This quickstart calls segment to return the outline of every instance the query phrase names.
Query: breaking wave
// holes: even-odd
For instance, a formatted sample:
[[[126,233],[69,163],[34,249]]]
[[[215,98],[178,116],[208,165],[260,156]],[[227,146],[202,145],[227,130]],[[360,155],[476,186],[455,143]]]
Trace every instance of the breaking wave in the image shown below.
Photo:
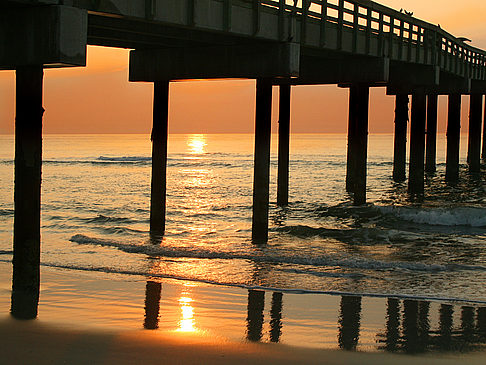
[[[154,256],[173,258],[213,259],[232,260],[245,260],[255,262],[278,264],[305,265],[317,267],[333,267],[369,270],[434,272],[438,272],[464,270],[486,271],[486,267],[478,266],[451,264],[430,264],[413,262],[395,261],[384,261],[369,259],[361,257],[350,257],[324,254],[313,256],[298,256],[287,253],[283,250],[278,252],[253,252],[250,254],[242,252],[234,251],[225,252],[200,248],[180,247],[160,246],[144,244],[130,244],[104,239],[94,238],[79,234],[70,237],[70,241],[81,245],[95,245],[115,248],[124,252],[142,254]]]

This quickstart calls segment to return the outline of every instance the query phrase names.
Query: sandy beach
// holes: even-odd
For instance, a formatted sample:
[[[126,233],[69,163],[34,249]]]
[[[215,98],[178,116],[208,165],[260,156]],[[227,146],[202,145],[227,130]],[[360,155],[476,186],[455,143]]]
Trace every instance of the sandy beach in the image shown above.
[[[5,364],[213,364],[388,364],[408,364],[412,362],[416,364],[484,364],[484,355],[452,356],[409,356],[374,353],[358,353],[300,348],[278,345],[238,343],[216,338],[135,331],[64,330],[38,322],[20,322],[5,318],[0,321],[0,335],[4,343],[0,363]]]
[[[245,289],[202,285],[196,290],[198,283],[192,283],[192,300],[184,299],[170,305],[161,299],[156,325],[151,330],[147,311],[150,304],[144,296],[148,290],[141,278],[128,280],[120,276],[67,271],[42,267],[43,280],[38,319],[31,321],[18,321],[9,316],[9,285],[10,265],[3,262],[0,266],[1,285],[0,290],[0,335],[3,343],[0,364],[226,364],[408,364],[412,362],[419,364],[483,364],[486,356],[483,352],[459,353],[455,352],[406,355],[392,354],[357,346],[358,351],[345,351],[333,349],[328,343],[337,342],[337,331],[330,329],[326,338],[318,338],[315,344],[299,334],[299,326],[313,326],[304,319],[298,324],[294,323],[296,319],[290,310],[282,320],[284,324],[280,343],[273,343],[260,334],[260,342],[254,343],[248,339],[250,311],[243,304],[240,309],[235,303],[246,296]],[[182,288],[191,288],[189,282],[162,281],[163,292],[170,298],[170,293]],[[363,318],[361,325],[361,335],[365,344],[377,320]],[[319,304],[329,305],[330,296],[313,296],[314,301],[308,304],[313,307]],[[286,297],[286,305],[291,308],[303,297]],[[311,329],[306,338],[319,337],[320,333]],[[261,330],[266,331],[268,325],[262,324]],[[378,306],[376,313],[383,309]]]

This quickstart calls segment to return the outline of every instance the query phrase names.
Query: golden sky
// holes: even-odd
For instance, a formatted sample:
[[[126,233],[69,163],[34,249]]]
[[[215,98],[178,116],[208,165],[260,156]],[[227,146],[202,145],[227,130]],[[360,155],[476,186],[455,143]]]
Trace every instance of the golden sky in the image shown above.
[[[44,103],[45,108],[44,133],[149,133],[151,129],[152,113],[152,85],[148,83],[128,83],[128,50],[88,47],[88,68],[45,70]],[[199,81],[172,83],[170,90],[170,133],[252,133],[254,126],[255,82],[251,80],[232,81]],[[301,86],[292,88],[292,133],[344,133],[347,129],[347,115],[348,91],[332,86]],[[442,28],[457,36],[465,36],[473,40],[473,45],[486,49],[486,0],[380,0],[382,4],[398,9],[402,8],[414,12],[414,16],[432,23],[440,24]],[[370,133],[389,133],[393,131],[394,98],[386,96],[384,88],[374,88],[371,93],[370,114]],[[14,133],[14,94],[15,80],[13,71],[0,71],[0,133]],[[440,97],[439,131],[444,132],[446,121],[446,97]],[[468,103],[464,96],[463,115],[463,131],[467,129]],[[277,107],[277,89],[274,88],[274,106]],[[274,127],[276,132],[277,113],[273,113]]]

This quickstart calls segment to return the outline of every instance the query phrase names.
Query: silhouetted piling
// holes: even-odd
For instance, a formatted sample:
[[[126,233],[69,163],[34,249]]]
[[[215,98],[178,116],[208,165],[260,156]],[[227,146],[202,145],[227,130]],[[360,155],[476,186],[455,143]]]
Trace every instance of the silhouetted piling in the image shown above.
[[[403,303],[404,307],[403,316],[403,348],[406,353],[416,353],[421,351],[422,349],[419,339],[418,332],[419,334],[418,323],[418,302],[413,300],[405,300]]]
[[[11,313],[14,317],[24,319],[32,319],[36,317],[39,297],[40,281],[40,227],[41,187],[42,143],[42,121],[44,110],[42,106],[43,66],[30,66],[16,69],[16,112],[15,135],[15,183],[14,202],[15,214],[14,218],[13,271]]]
[[[146,329],[157,329],[159,326],[159,316],[161,293],[161,283],[156,282],[152,281],[147,281],[146,286],[145,310],[144,327]]]
[[[425,171],[431,173],[436,172],[436,160],[437,130],[438,108],[438,94],[429,94],[427,97],[427,114],[426,137],[426,148],[425,167]]]
[[[263,334],[262,332],[263,328],[264,316],[263,312],[264,310],[265,292],[257,290],[249,290],[248,295],[247,320],[247,339],[253,342],[257,342],[261,340]]]
[[[468,136],[468,152],[467,159],[469,167],[469,172],[476,173],[480,171],[481,149],[481,130],[483,107],[483,96],[480,94],[471,94],[470,97],[469,129]]]
[[[290,131],[290,115],[291,93],[291,85],[280,85],[279,118],[279,133],[278,156],[278,170],[277,193],[277,204],[280,206],[284,206],[288,205],[289,183],[289,153]]]
[[[447,138],[446,174],[446,182],[455,183],[458,181],[459,173],[459,157],[461,118],[461,94],[449,94],[448,113]]]
[[[342,296],[341,299],[340,309],[338,342],[341,349],[348,350],[356,350],[359,340],[361,312],[361,297],[355,296]]]
[[[482,153],[481,155],[483,160],[486,160],[486,101],[485,99],[484,105],[484,109],[483,128],[483,138],[482,149]]]
[[[430,302],[424,301],[419,302],[418,315],[418,331],[419,329],[418,335],[419,339],[418,340],[421,347],[421,351],[427,350],[430,340],[430,321],[429,317],[430,307]]]
[[[283,294],[275,291],[272,295],[272,299],[270,315],[271,318],[270,323],[270,342],[279,342],[281,334],[282,324],[282,302]]]
[[[437,347],[442,350],[446,350],[446,351],[451,349],[452,341],[453,314],[453,307],[450,305],[442,304],[439,310],[439,335],[438,340]]]
[[[392,352],[397,351],[399,343],[400,337],[400,332],[399,328],[400,324],[400,302],[396,299],[392,298],[388,298],[387,301],[386,331],[385,346],[385,350]]]
[[[396,182],[403,182],[406,178],[406,147],[407,125],[409,117],[409,99],[408,95],[396,95],[395,118],[394,148],[393,180]]]
[[[258,79],[256,86],[256,104],[255,127],[255,144],[254,167],[253,198],[252,239],[255,243],[265,243],[268,239],[268,223],[269,199],[270,152],[271,130],[272,87],[271,79]]]
[[[347,161],[346,187],[347,191],[353,194],[354,205],[361,205],[366,203],[367,152],[368,136],[369,89],[367,85],[353,85],[350,87],[349,108],[348,142]]]
[[[409,181],[408,188],[410,193],[416,195],[423,195],[424,191],[424,168],[425,146],[426,107],[426,96],[424,92],[418,89],[412,96],[411,126],[410,139],[410,153],[409,176]]]
[[[166,199],[166,180],[167,158],[168,120],[169,96],[169,81],[156,81],[154,85],[153,118],[152,141],[152,168],[151,191],[150,224],[150,229],[151,233],[163,235],[165,231]]]

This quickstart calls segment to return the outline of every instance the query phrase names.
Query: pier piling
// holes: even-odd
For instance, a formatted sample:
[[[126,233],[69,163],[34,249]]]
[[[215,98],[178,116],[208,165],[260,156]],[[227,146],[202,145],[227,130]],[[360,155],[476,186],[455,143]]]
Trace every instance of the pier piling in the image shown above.
[[[150,231],[152,234],[163,235],[165,231],[166,199],[166,179],[167,157],[168,123],[169,91],[169,81],[155,81],[154,86],[153,115],[153,126],[151,138],[152,142],[152,166],[151,189],[150,226]]]
[[[437,129],[438,107],[438,94],[429,94],[427,97],[427,107],[426,142],[425,172],[432,173],[436,171]]]
[[[481,133],[483,98],[481,94],[471,94],[470,97],[469,129],[468,136],[468,152],[467,159],[469,167],[469,172],[476,173],[480,171],[481,137]]]
[[[446,170],[446,181],[453,184],[458,181],[459,173],[459,155],[460,139],[461,117],[461,94],[449,94],[448,111],[447,140]]]
[[[279,89],[280,93],[279,110],[279,132],[278,155],[278,170],[277,193],[277,205],[282,206],[288,205],[289,183],[289,156],[290,122],[291,87],[291,85],[280,85]]]
[[[248,293],[247,320],[247,339],[252,342],[258,342],[262,339],[263,335],[264,314],[265,296],[265,292],[261,290],[249,290]]]
[[[39,296],[40,280],[40,242],[41,176],[42,154],[42,122],[44,110],[42,106],[43,82],[43,66],[26,66],[17,68],[16,73],[16,111],[15,134],[15,185],[14,200],[15,214],[14,218],[13,261],[13,272],[11,313],[14,317],[24,319],[36,319]]]
[[[484,111],[483,130],[483,137],[482,150],[481,157],[482,155],[482,160],[485,161],[486,159],[486,101],[485,99],[484,106]]]
[[[426,110],[426,94],[421,90],[416,90],[412,95],[411,127],[410,136],[410,152],[409,175],[409,181],[408,188],[410,194],[417,195],[423,195],[424,191],[424,172],[425,142]]]
[[[349,107],[348,141],[347,162],[346,185],[347,191],[353,194],[353,201],[354,205],[361,205],[366,203],[367,152],[368,138],[368,123],[369,101],[369,86],[360,84],[350,86]]]
[[[395,118],[394,148],[393,180],[396,182],[403,182],[406,178],[406,148],[407,124],[409,117],[408,115],[409,111],[409,99],[408,95],[396,95]]]
[[[271,125],[272,93],[272,84],[271,79],[262,78],[257,80],[256,87],[255,135],[254,174],[253,191],[252,239],[254,243],[266,243],[268,238],[269,189],[270,161]]]

